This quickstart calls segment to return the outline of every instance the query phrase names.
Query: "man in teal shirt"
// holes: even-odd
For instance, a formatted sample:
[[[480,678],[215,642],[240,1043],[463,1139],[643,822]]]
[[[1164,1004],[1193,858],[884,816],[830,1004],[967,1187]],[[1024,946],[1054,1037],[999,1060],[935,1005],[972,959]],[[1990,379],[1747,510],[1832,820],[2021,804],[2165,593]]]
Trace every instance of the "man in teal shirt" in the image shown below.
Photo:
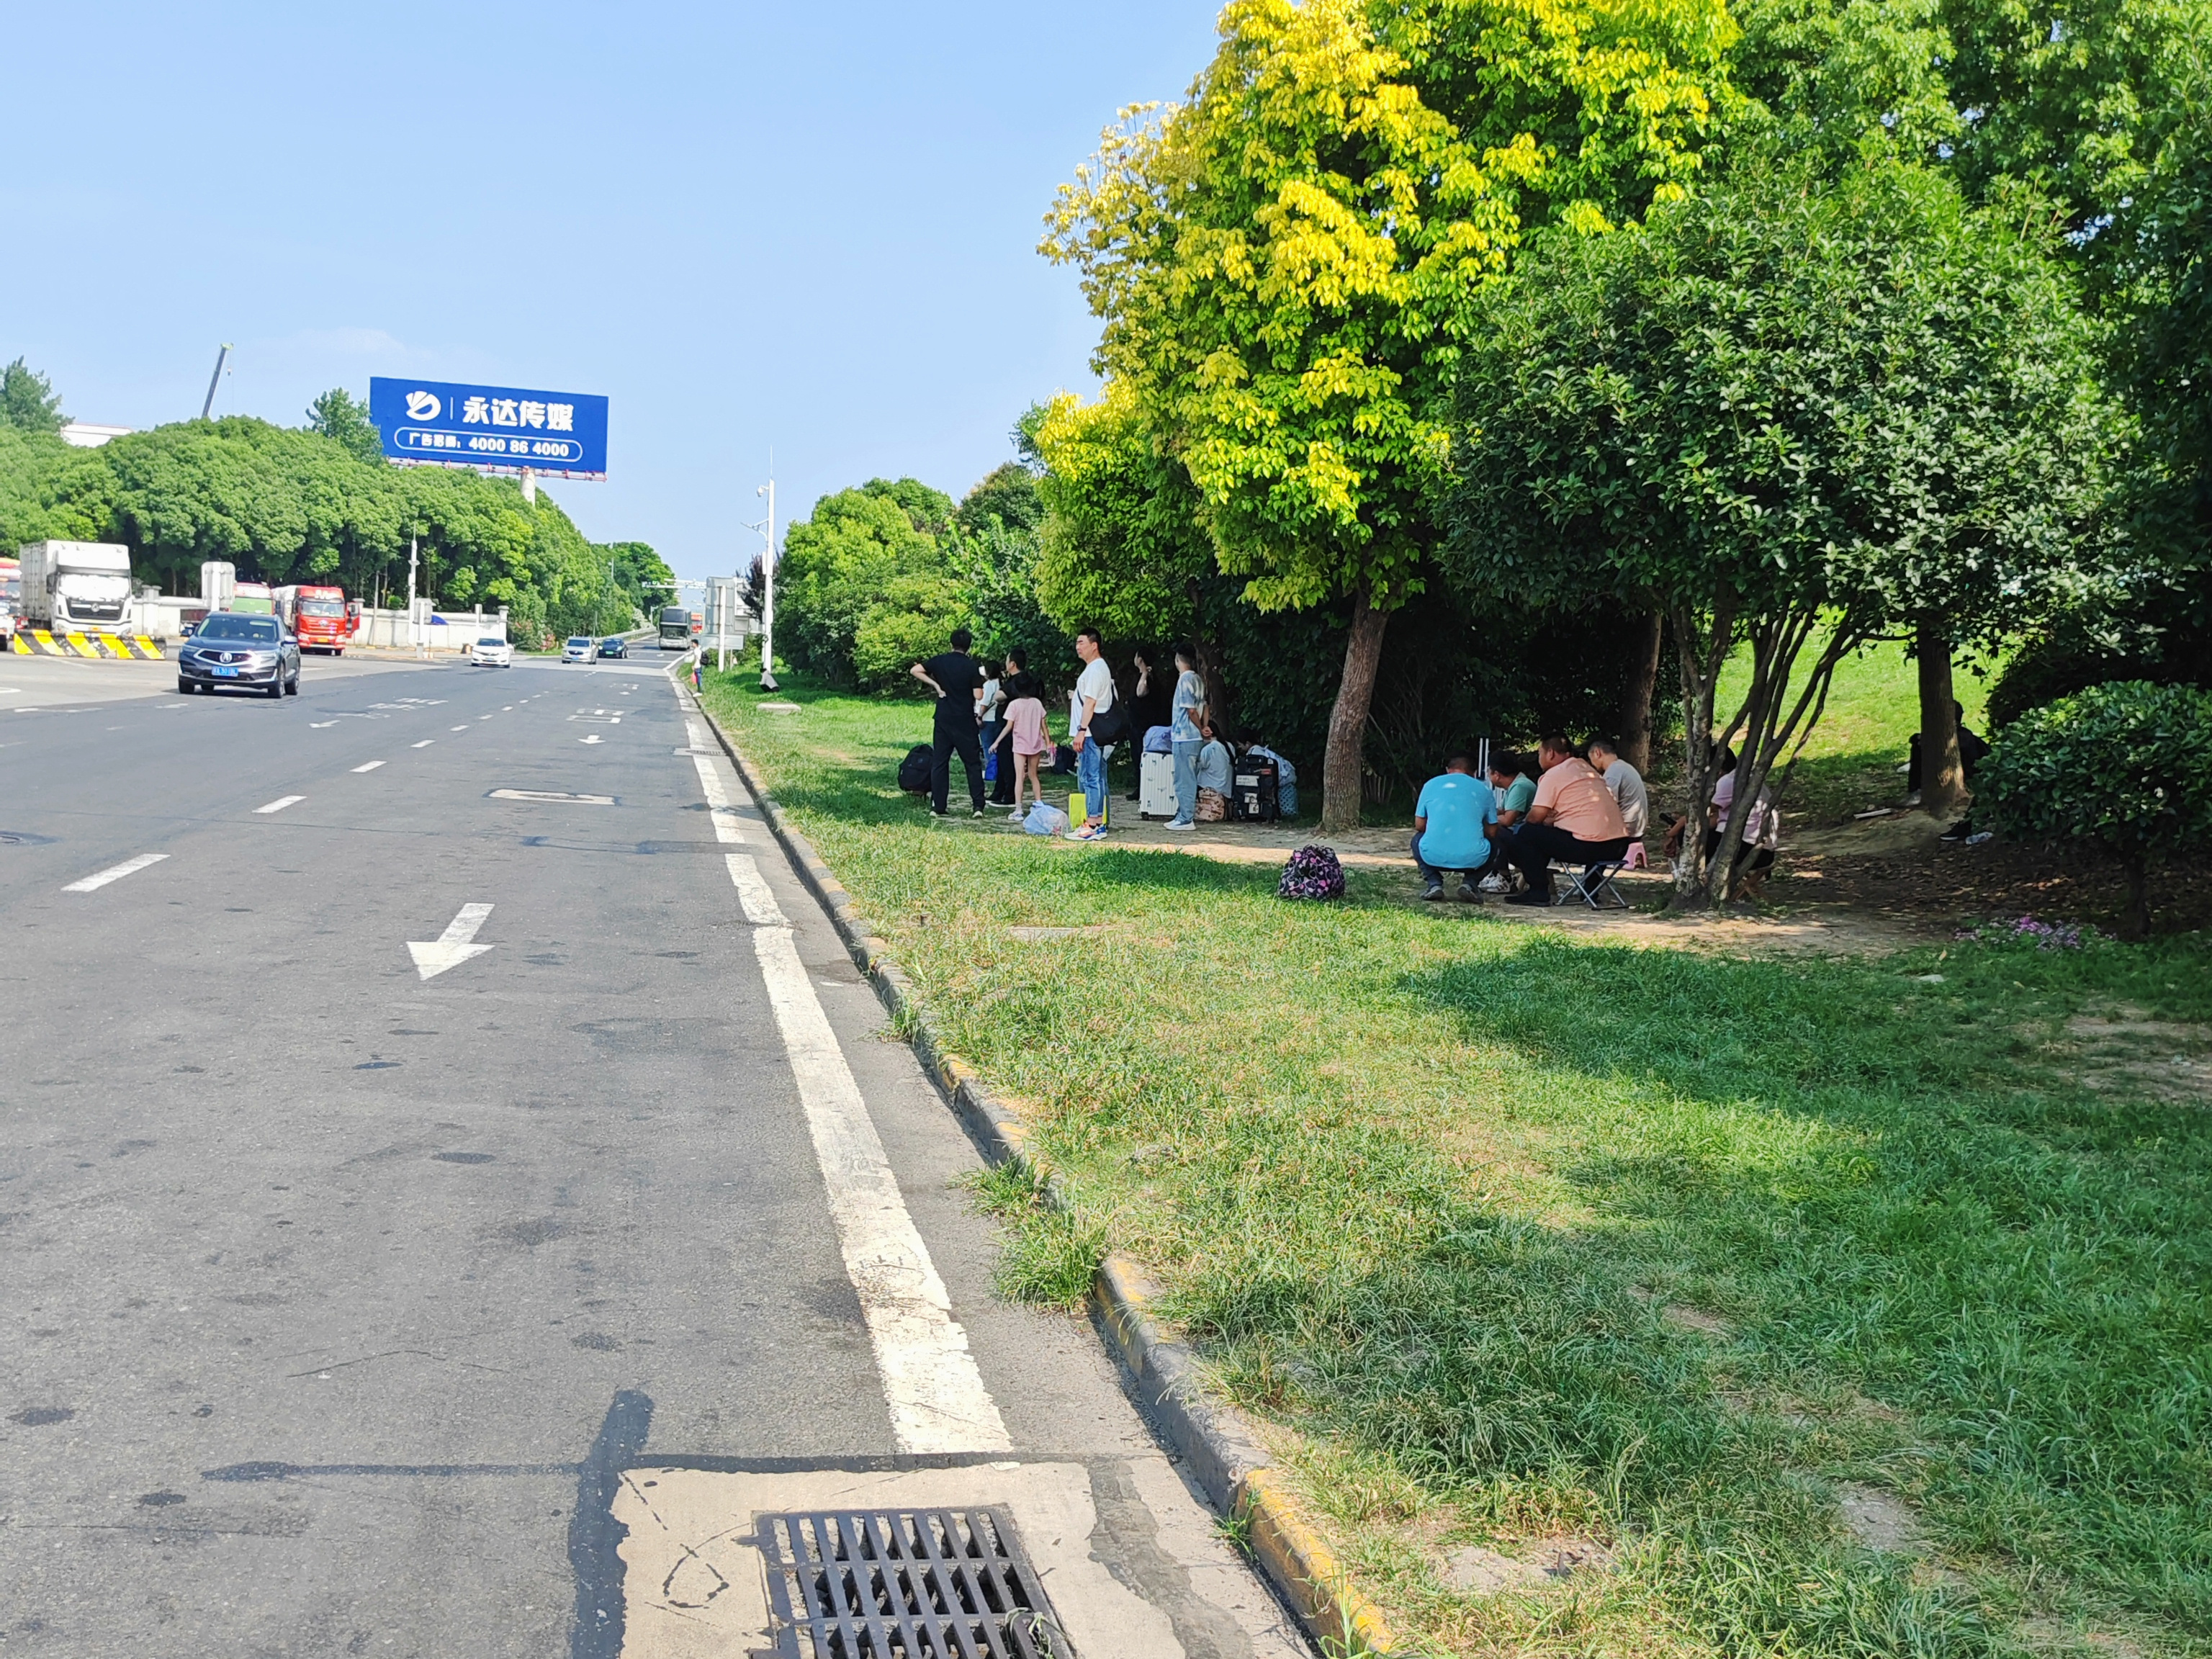
[[[1481,902],[1476,883],[1492,860],[1491,830],[1497,818],[1496,796],[1488,784],[1474,775],[1473,760],[1463,752],[1449,758],[1444,773],[1425,784],[1416,805],[1412,852],[1425,884],[1424,899],[1435,902],[1444,898],[1443,878],[1446,872],[1457,872],[1462,877],[1460,896],[1469,902]]]

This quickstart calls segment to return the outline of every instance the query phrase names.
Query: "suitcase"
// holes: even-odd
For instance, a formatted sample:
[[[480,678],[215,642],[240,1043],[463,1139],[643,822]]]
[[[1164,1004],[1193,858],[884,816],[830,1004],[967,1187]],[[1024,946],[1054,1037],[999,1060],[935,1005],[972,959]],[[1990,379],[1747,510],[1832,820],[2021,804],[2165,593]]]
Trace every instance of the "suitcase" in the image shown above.
[[[1173,817],[1176,808],[1173,757],[1170,754],[1146,753],[1141,758],[1139,789],[1139,817]]]
[[[1278,799],[1278,769],[1273,760],[1239,758],[1234,769],[1231,802],[1231,815],[1239,821],[1271,822],[1280,818]]]

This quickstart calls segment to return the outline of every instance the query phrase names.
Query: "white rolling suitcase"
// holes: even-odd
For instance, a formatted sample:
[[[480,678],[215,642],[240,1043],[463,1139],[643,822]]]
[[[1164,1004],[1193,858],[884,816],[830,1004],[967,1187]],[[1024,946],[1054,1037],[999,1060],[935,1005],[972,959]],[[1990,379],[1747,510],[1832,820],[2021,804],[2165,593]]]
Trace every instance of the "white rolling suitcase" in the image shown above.
[[[1139,817],[1173,817],[1176,805],[1174,781],[1174,764],[1171,754],[1146,753],[1141,757],[1139,788]]]

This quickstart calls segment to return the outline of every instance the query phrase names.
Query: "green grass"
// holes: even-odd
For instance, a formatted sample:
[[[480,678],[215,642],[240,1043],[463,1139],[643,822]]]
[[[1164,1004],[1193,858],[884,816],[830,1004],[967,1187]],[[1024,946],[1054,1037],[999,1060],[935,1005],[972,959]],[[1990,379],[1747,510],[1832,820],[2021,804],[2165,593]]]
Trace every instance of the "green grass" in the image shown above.
[[[1272,871],[1131,848],[1086,848],[926,819],[891,781],[917,711],[786,685],[799,714],[766,715],[734,675],[708,699],[903,961],[946,1044],[1021,1104],[1074,1207],[1073,1218],[1036,1205],[1021,1171],[991,1178],[977,1194],[1011,1229],[1007,1291],[1060,1302],[1107,1244],[1149,1263],[1222,1385],[1270,1428],[1360,1583],[1425,1644],[1451,1653],[1914,1655],[2212,1650],[2212,1113],[2158,1080],[2176,1052],[2207,1062],[2212,976],[2201,938],[2059,954],[1978,942],[1875,960],[1747,960],[1602,943],[1411,902],[1412,878],[1358,871],[1340,907],[1279,902]],[[1443,1587],[1443,1557],[1467,1541],[1510,1552],[1568,1533],[1610,1547],[1616,1567],[1522,1595],[1463,1596]],[[1881,1489],[1912,1507],[1936,1558],[1865,1548],[1839,1519],[1842,1482]],[[2118,1010],[2156,1029],[2094,1040],[2066,1029],[2077,1014]],[[1015,924],[1105,925],[1104,933],[1025,944]]]
[[[1823,712],[1792,778],[1788,809],[1801,823],[1838,823],[1872,805],[1896,805],[1905,794],[1902,766],[1920,720],[1917,671],[1900,641],[1886,641],[1866,647],[1839,663]],[[1988,736],[1984,717],[1990,680],[1960,667],[1954,672],[1954,690],[1969,726]],[[1733,712],[1751,676],[1748,652],[1740,652],[1723,672],[1715,702],[1722,720]]]

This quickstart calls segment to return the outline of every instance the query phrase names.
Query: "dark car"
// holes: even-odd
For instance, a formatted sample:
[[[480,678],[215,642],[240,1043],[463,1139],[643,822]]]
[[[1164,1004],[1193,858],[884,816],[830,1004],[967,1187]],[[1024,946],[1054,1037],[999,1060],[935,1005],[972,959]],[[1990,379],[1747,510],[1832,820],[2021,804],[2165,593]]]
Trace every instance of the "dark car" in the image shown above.
[[[627,659],[626,641],[619,636],[611,636],[601,641],[597,648],[597,655],[601,659]]]
[[[301,657],[296,640],[275,617],[218,611],[207,618],[183,644],[178,659],[178,690],[186,694],[229,689],[252,690],[273,698],[298,693]]]

